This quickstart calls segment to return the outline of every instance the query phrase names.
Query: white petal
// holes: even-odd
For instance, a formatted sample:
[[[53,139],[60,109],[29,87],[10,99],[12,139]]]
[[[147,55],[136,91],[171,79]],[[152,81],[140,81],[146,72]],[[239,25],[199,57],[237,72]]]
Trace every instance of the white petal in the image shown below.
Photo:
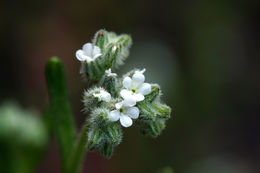
[[[142,73],[142,74],[146,71],[145,67],[143,70],[139,71],[134,71],[137,73]]]
[[[117,48],[116,46],[113,46],[112,51],[115,52]]]
[[[100,99],[101,98],[101,94],[99,93],[93,93],[93,96]]]
[[[150,93],[151,91],[151,85],[148,83],[143,83],[140,87],[137,92],[141,94],[146,95]]]
[[[120,118],[120,122],[122,126],[126,127],[130,127],[131,126],[133,122],[131,118],[125,115],[121,115]]]
[[[85,55],[83,51],[82,50],[78,50],[77,52],[76,50],[76,56],[78,60],[82,62],[85,61],[88,63],[94,60],[90,57]]]
[[[120,91],[121,98],[122,97],[125,99],[132,96],[132,92],[128,90],[124,89]]]
[[[100,53],[98,54],[93,55],[93,60],[101,56],[103,54]]]
[[[106,70],[105,69],[105,73],[109,74],[112,73],[111,68],[110,68]]]
[[[123,86],[128,89],[130,88],[132,83],[132,79],[129,77],[125,77],[123,81]]]
[[[92,54],[93,48],[91,43],[87,43],[83,45],[83,50],[86,55],[91,56]]]
[[[130,97],[125,98],[123,102],[123,105],[127,107],[131,107],[135,105],[136,104],[136,100],[135,100],[134,96],[130,96]]]
[[[112,73],[111,68],[110,68],[106,70],[105,71],[105,72],[107,75],[113,77],[118,75],[116,73]]]
[[[134,94],[133,96],[134,98],[137,102],[142,101],[144,100],[144,96],[141,94]]]
[[[93,51],[93,55],[100,54],[101,54],[101,51],[99,47],[98,46],[94,46]]]
[[[129,107],[131,108],[127,108],[124,112],[124,114],[125,114],[132,118],[133,119],[137,119],[139,116],[139,109],[136,107]]]
[[[77,50],[76,53],[76,58],[80,61],[84,61],[85,60],[84,56],[85,57],[83,54],[83,51],[81,50]]]
[[[115,104],[116,109],[120,109],[123,105],[123,102],[120,102]]]
[[[109,120],[113,122],[119,120],[120,116],[120,112],[118,110],[114,110],[110,112],[109,115]]]
[[[141,73],[135,73],[132,78],[133,81],[133,85],[137,87],[142,84],[143,84],[143,83],[145,80],[145,76]]]
[[[109,102],[111,100],[111,96],[110,93],[109,93],[105,91],[101,91],[101,99],[107,102]]]

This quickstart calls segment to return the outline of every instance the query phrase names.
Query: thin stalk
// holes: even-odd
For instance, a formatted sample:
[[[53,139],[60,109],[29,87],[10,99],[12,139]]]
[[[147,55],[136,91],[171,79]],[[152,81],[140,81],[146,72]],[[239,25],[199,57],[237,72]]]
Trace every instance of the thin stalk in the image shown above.
[[[67,168],[66,172],[69,173],[78,173],[80,170],[83,160],[84,156],[87,151],[87,133],[89,129],[90,128],[86,125],[84,125],[81,130],[79,135],[75,143],[74,147],[70,156],[67,161]]]

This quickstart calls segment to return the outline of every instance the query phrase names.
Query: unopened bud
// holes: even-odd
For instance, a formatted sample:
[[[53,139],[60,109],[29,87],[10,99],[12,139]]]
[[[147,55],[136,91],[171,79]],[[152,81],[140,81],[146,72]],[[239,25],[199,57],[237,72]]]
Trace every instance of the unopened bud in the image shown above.
[[[152,103],[154,101],[160,96],[161,92],[160,90],[160,86],[156,84],[152,84],[152,88],[150,93],[146,95],[145,94],[145,98],[144,102],[148,103]]]
[[[84,92],[83,99],[84,107],[84,111],[88,112],[89,111],[95,108],[95,107],[100,105],[104,102],[109,102],[111,99],[111,95],[106,91],[102,88],[101,87],[97,87],[95,88],[89,89],[89,90]]]
[[[92,151],[96,149],[100,146],[101,143],[103,138],[103,134],[101,130],[96,128],[92,128],[88,133],[87,136],[88,134],[88,148],[91,152]]]
[[[102,146],[100,147],[100,151],[103,156],[107,158],[110,158],[112,155],[114,147],[111,143],[107,142],[104,142]]]
[[[151,106],[151,104],[147,104],[144,102],[140,103],[137,104],[139,105],[137,105],[140,111],[140,116],[142,119],[149,120],[154,120],[156,117],[156,113]]]
[[[165,127],[165,120],[160,119],[156,119],[155,121],[148,120],[146,121],[142,121],[140,124],[140,128],[143,134],[148,135],[152,137],[156,137],[161,134],[162,131]]]
[[[105,108],[100,107],[102,108],[97,108],[92,111],[90,115],[90,119],[89,120],[91,124],[95,124],[95,125],[103,130],[107,125],[107,123],[110,121],[108,120],[109,110]]]
[[[117,88],[117,76],[116,74],[111,72],[111,69],[107,70],[106,71],[100,82],[100,85],[106,89],[113,97],[117,97],[118,96],[116,88]]]
[[[171,112],[171,108],[168,106],[164,104],[158,102],[158,103],[153,104],[153,108],[156,112],[158,118],[167,119],[171,118],[170,117]]]
[[[112,144],[117,145],[121,142],[122,138],[122,130],[119,124],[117,123],[110,123],[107,127],[106,131],[105,131],[108,138],[111,142]]]
[[[103,30],[100,30],[95,34],[93,42],[95,45],[99,46],[102,52],[103,52],[104,49],[108,42],[108,38],[107,31],[106,31],[102,29]]]
[[[88,77],[87,78],[92,80],[97,81],[101,78],[104,72],[104,68],[100,65],[99,66],[99,61],[97,60],[93,61],[89,62],[91,63],[85,63],[84,66],[85,64],[85,68],[84,70],[86,74],[84,74]]]

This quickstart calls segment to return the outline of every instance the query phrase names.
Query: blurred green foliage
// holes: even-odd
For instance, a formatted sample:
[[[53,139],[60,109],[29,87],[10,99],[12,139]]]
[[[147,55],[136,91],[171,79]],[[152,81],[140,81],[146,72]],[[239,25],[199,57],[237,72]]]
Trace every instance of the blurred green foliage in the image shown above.
[[[40,160],[42,152],[48,141],[48,137],[47,130],[44,123],[40,118],[36,112],[32,110],[25,110],[20,107],[17,103],[11,101],[5,103],[0,106],[0,169],[0,173],[28,173],[33,172],[37,165]]]

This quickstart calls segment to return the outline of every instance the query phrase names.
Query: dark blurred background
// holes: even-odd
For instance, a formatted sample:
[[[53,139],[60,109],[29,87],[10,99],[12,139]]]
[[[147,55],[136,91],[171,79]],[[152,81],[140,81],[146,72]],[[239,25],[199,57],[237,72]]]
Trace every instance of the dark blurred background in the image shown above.
[[[81,98],[84,85],[79,74],[80,63],[75,59],[75,51],[85,43],[90,42],[95,32],[101,28],[119,33],[130,33],[134,42],[131,51],[130,56],[118,73],[122,74],[136,67],[139,68],[146,67],[147,81],[161,84],[164,101],[173,108],[172,118],[168,121],[166,130],[156,139],[152,139],[142,136],[134,126],[125,130],[123,142],[117,148],[111,160],[104,159],[97,153],[88,153],[86,159],[83,172],[96,173],[152,173],[165,167],[171,167],[175,173],[260,173],[260,91],[259,69],[260,55],[260,0],[188,0],[148,1],[134,0],[130,1],[116,0],[83,0],[73,1],[51,0],[2,0],[0,8],[0,24],[1,52],[0,75],[1,82],[0,101],[8,99],[15,99],[25,107],[32,106],[42,111],[48,101],[44,75],[44,67],[46,62],[51,56],[55,55],[61,58],[65,66],[71,104],[79,128],[85,118],[81,111],[82,107]],[[57,142],[53,137],[47,151],[36,171],[40,173],[58,173],[60,169]]]

